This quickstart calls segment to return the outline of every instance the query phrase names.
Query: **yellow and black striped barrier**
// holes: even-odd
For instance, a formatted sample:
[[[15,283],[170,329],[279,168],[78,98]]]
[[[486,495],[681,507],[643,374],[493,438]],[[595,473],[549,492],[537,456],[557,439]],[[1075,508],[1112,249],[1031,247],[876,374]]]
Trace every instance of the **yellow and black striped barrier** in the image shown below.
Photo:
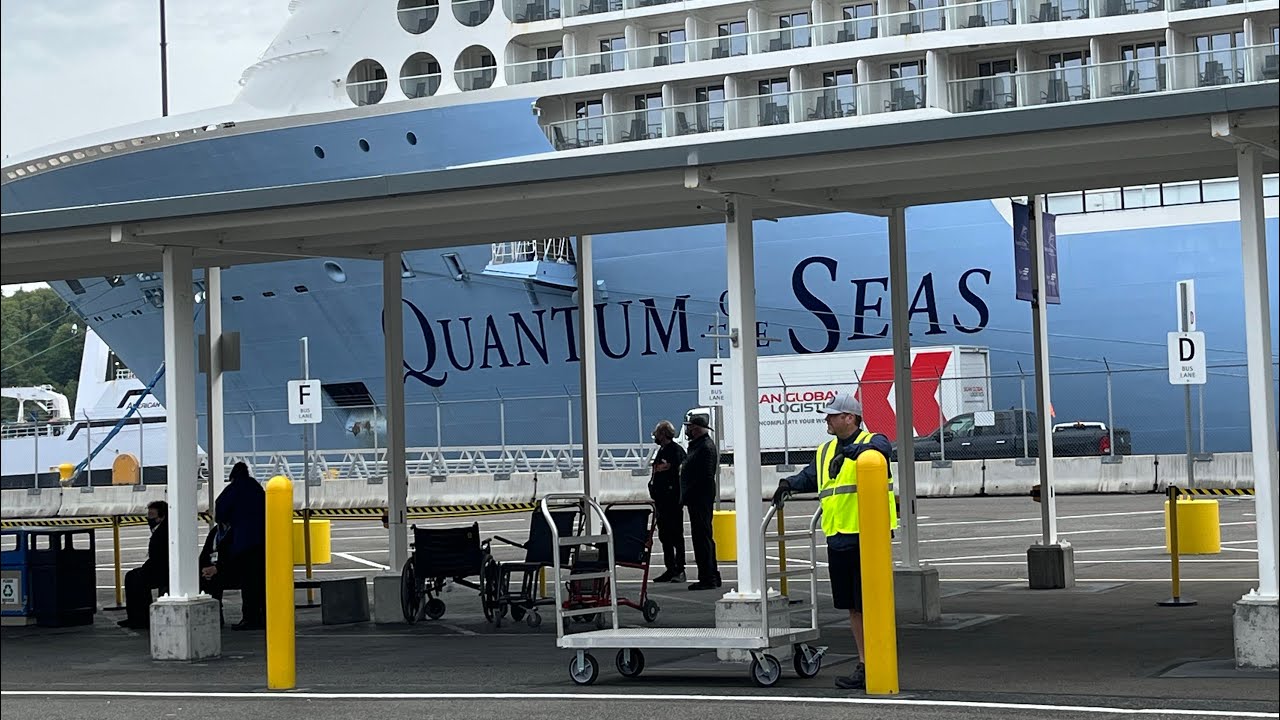
[[[1186,496],[1254,496],[1256,491],[1252,488],[1237,489],[1227,488],[1180,488],[1174,487],[1170,489],[1177,492],[1175,494]]]
[[[6,529],[21,527],[56,527],[111,528],[115,518],[121,527],[146,525],[147,519],[145,515],[122,515],[118,516],[91,516],[77,517],[4,519],[1,526]],[[434,506],[412,506],[407,508],[407,517],[413,519],[501,514],[533,511],[537,506],[536,502]],[[386,507],[369,507],[365,508],[340,508],[314,509],[309,512],[312,519],[353,520],[380,518],[386,513]],[[301,520],[304,516],[304,510],[294,510],[294,517]],[[200,521],[209,522],[209,513],[199,513]]]
[[[1179,540],[1179,530],[1178,509],[1180,497],[1213,497],[1252,496],[1256,494],[1253,488],[1184,488],[1170,485],[1167,490],[1167,507],[1168,547],[1171,565],[1171,579],[1172,593],[1169,599],[1157,602],[1158,606],[1175,607],[1196,605],[1196,601],[1182,596],[1180,584],[1180,556],[1182,549]],[[1209,522],[1210,526],[1216,531],[1218,527],[1216,503],[1209,503],[1213,506]],[[1217,536],[1214,535],[1211,552],[1217,552]]]

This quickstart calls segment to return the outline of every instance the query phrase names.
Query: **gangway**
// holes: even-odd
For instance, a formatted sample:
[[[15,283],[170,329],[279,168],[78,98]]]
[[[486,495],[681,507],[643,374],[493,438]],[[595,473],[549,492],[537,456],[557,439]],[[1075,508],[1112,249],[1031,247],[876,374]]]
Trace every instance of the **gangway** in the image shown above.
[[[757,686],[769,687],[777,683],[782,674],[780,662],[769,650],[792,646],[795,672],[803,679],[817,676],[826,648],[809,646],[820,638],[817,604],[817,535],[821,506],[810,519],[807,531],[771,535],[767,529],[778,508],[770,504],[759,529],[763,542],[807,538],[808,562],[769,574],[764,552],[760,556],[760,575],[767,580],[807,576],[811,595],[806,605],[788,606],[784,613],[808,609],[809,624],[797,628],[772,625],[768,599],[761,598],[760,627],[690,628],[623,628],[619,626],[612,527],[602,507],[585,493],[552,493],[543,497],[539,507],[552,531],[553,547],[558,550],[552,553],[557,617],[557,647],[576,651],[569,667],[570,678],[578,685],[592,685],[599,675],[599,664],[589,649],[618,649],[614,664],[621,675],[631,678],[638,677],[645,667],[644,650],[657,649],[743,650],[751,653],[750,677]],[[606,583],[609,606],[567,609],[563,598],[567,582],[602,579]],[[604,545],[608,553],[604,571],[563,573],[559,548],[570,547],[576,549]],[[590,522],[582,525],[583,533],[562,538],[551,519],[552,508],[576,507],[580,513],[593,515],[601,532],[592,535]],[[568,618],[594,614],[605,629],[565,634]]]

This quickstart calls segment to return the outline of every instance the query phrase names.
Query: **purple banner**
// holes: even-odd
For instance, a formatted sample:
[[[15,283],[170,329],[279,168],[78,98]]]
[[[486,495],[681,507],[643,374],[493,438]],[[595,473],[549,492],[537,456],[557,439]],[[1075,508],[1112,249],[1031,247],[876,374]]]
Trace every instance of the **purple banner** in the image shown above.
[[[1016,299],[1031,302],[1033,284],[1031,276],[1031,242],[1029,236],[1029,208],[1026,204],[1012,203],[1016,284]],[[1047,304],[1060,304],[1057,245],[1056,247],[1056,218],[1053,214],[1042,213],[1042,235],[1044,242],[1044,264],[1045,276],[1044,299]]]

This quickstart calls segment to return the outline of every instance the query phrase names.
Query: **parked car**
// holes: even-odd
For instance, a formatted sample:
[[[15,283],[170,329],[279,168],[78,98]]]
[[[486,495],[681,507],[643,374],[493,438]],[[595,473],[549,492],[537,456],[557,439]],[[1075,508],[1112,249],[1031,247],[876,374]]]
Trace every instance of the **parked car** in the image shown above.
[[[1036,430],[1037,416],[1034,411],[1013,409],[980,413],[968,413],[954,416],[932,435],[914,439],[915,460],[949,460],[1033,457],[1038,456],[1038,442]],[[1132,454],[1130,430],[1120,428],[1110,429],[1104,423],[1093,420],[1054,424],[1053,430],[1053,452],[1055,457],[1100,456],[1112,454],[1113,441],[1115,456]]]

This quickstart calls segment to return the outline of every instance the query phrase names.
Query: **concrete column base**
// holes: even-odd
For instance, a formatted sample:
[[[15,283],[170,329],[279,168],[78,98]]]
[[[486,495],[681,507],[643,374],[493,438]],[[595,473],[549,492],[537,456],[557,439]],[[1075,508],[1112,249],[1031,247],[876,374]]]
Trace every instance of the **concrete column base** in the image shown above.
[[[761,602],[758,595],[740,595],[736,593],[728,593],[715,603],[715,627],[720,628],[761,628]],[[790,615],[787,611],[789,603],[788,598],[773,591],[769,593],[769,616],[771,628],[791,628]],[[748,663],[752,660],[750,653],[744,650],[731,650],[719,649],[716,655],[721,662]],[[786,666],[793,653],[790,645],[773,649],[770,653]]]
[[[383,574],[373,577],[373,620],[375,624],[401,624],[405,622],[401,605],[401,578],[399,574]]]
[[[1074,549],[1068,542],[1061,542],[1054,545],[1032,545],[1027,552],[1029,589],[1062,589],[1074,587],[1075,583],[1074,568]]]
[[[1275,598],[1265,599],[1251,591],[1234,604],[1233,628],[1236,666],[1243,669],[1276,669],[1280,664],[1280,651],[1275,640],[1280,629],[1280,602]]]
[[[897,620],[902,623],[915,624],[926,624],[941,621],[940,583],[938,569],[923,567],[921,568],[895,568],[893,573],[894,583],[894,596]]]
[[[196,661],[219,657],[221,649],[221,637],[219,603],[209,595],[199,595],[193,598],[172,599],[167,596],[161,598],[150,606],[150,640],[151,654],[154,660]]]

